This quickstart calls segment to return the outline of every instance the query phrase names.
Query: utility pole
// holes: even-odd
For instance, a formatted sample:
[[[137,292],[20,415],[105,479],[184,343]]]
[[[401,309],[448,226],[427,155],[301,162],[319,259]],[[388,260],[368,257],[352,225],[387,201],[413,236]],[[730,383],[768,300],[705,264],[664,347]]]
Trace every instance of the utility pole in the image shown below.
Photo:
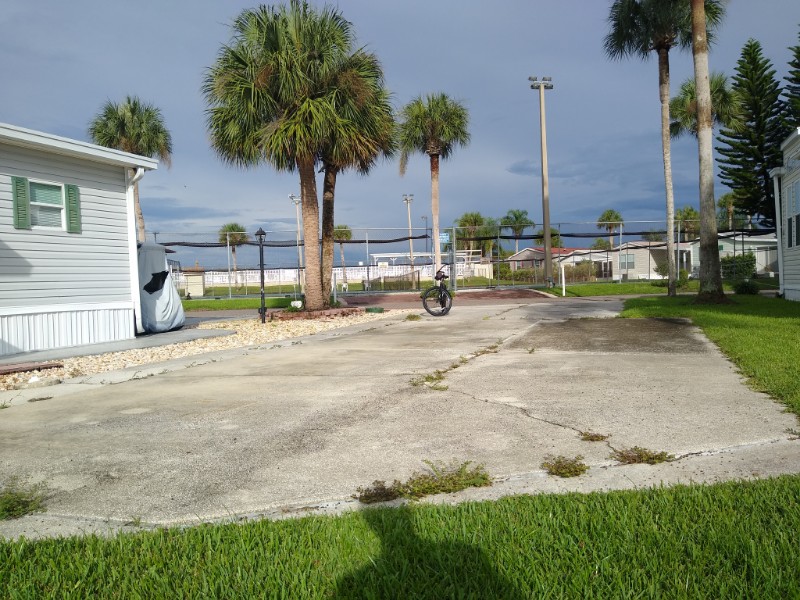
[[[410,255],[409,253],[410,261],[410,270],[413,271],[414,267],[413,238],[412,237],[411,210],[410,210],[413,199],[413,194],[404,194],[403,198],[403,202],[406,204],[408,216],[408,223],[409,241]]]
[[[296,244],[298,257],[297,278],[297,283],[302,294],[301,271],[303,262],[302,257],[302,252],[300,244],[300,209],[301,197],[289,193],[289,199],[294,203],[296,210]]]
[[[545,99],[545,89],[553,89],[552,77],[543,77],[539,82],[536,77],[529,77],[531,89],[539,90],[540,112],[541,154],[542,188],[543,226],[545,259],[545,277],[548,288],[553,286],[552,259],[552,253],[550,227],[549,194],[547,153],[546,136]]]

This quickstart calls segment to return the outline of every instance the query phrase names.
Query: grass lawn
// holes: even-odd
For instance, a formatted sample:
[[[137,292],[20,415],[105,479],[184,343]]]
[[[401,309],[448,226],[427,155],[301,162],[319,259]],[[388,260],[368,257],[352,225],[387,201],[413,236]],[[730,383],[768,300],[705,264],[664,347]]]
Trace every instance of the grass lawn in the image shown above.
[[[622,492],[511,497],[495,502],[468,503],[456,506],[412,505],[408,508],[367,510],[338,517],[320,517],[124,534],[112,539],[90,537],[40,541],[0,542],[0,597],[7,598],[456,598],[606,598],[639,597],[698,598],[791,598],[800,588],[799,510],[800,476],[787,476],[765,481]]]
[[[186,300],[182,298],[182,304],[185,311],[189,312],[193,311],[234,310],[252,309],[257,311],[260,307],[260,297],[254,298],[233,298],[221,297],[217,298],[206,298]],[[293,298],[265,298],[265,304],[267,308],[285,308],[289,306]]]
[[[666,297],[645,297],[626,300],[622,317],[689,317],[736,365],[743,374],[749,378],[753,388],[766,393],[786,404],[791,411],[800,416],[800,321],[800,303],[758,296],[732,295],[730,305],[694,305],[692,296]]]

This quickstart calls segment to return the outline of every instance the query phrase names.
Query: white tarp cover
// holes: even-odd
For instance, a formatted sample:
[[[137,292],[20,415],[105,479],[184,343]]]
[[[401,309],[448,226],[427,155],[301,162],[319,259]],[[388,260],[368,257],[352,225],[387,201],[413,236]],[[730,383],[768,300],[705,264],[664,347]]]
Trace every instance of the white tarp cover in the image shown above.
[[[162,245],[145,243],[138,247],[138,264],[141,307],[141,320],[144,331],[148,333],[159,333],[181,328],[185,322],[185,315],[178,292],[174,284],[167,265],[165,249]]]

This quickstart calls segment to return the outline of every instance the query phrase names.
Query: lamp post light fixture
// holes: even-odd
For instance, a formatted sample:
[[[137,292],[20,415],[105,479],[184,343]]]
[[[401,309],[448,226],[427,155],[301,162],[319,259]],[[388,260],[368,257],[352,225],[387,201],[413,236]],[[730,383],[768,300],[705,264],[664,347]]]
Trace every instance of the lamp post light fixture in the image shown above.
[[[264,254],[263,245],[266,234],[260,226],[259,229],[255,232],[255,236],[259,244],[259,254],[260,276],[260,307],[259,312],[262,324],[265,324],[266,312],[265,301],[264,278]]]
[[[300,243],[300,209],[301,197],[289,193],[289,199],[294,203],[296,211],[296,245],[298,258],[297,267],[297,284],[302,294],[301,276],[302,262],[302,253]]]
[[[404,194],[403,198],[403,202],[406,204],[408,216],[408,221],[409,243],[410,252],[409,256],[410,260],[410,270],[413,271],[414,265],[413,241],[412,236],[411,211],[411,204],[413,201],[413,194]]]
[[[549,194],[547,152],[545,106],[545,89],[553,89],[552,77],[542,77],[540,82],[536,77],[529,77],[531,89],[539,90],[540,112],[541,154],[542,188],[543,228],[545,257],[545,276],[548,288],[553,285],[552,261],[552,252],[550,228]]]

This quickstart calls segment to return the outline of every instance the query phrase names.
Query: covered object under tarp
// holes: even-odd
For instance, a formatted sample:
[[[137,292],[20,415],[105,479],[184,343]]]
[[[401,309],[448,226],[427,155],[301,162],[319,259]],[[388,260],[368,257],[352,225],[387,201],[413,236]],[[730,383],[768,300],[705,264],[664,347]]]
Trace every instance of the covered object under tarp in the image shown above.
[[[174,283],[167,264],[165,247],[157,244],[144,243],[138,247],[138,266],[141,307],[141,320],[143,331],[138,333],[157,333],[179,329],[185,324],[185,316],[180,297]]]

